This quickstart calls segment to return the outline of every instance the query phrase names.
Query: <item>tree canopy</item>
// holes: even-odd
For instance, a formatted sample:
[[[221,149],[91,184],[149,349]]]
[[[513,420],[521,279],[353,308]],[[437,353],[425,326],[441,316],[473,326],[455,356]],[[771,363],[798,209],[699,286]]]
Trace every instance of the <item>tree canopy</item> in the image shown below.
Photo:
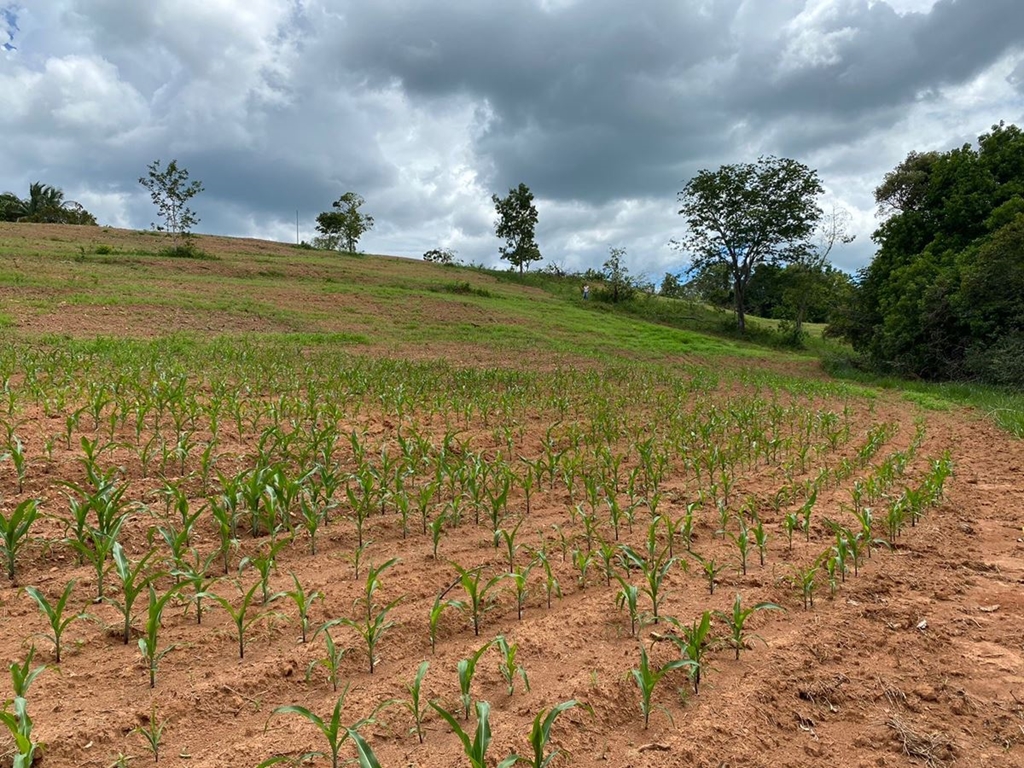
[[[12,192],[0,193],[0,221],[67,224],[88,225],[96,225],[96,218],[76,201],[65,200],[63,191],[56,187],[39,182],[35,182],[30,185],[28,198],[22,199]]]
[[[815,201],[823,190],[816,172],[795,160],[764,155],[754,163],[724,165],[716,171],[703,170],[690,180],[679,194],[680,214],[686,218],[689,230],[687,235],[674,245],[690,253],[694,271],[699,273],[725,265],[731,279],[738,329],[745,330],[746,290],[755,268],[761,263],[796,261],[810,249],[809,239],[823,213]]]
[[[978,146],[966,145],[946,152],[912,153],[884,178],[874,194],[881,213],[889,215],[872,235],[879,248],[871,263],[859,273],[858,287],[829,330],[848,339],[873,368],[930,379],[972,378],[1017,385],[1024,384],[1024,180],[1024,134],[1018,127],[1001,123],[980,137]]]
[[[496,236],[505,241],[505,245],[500,247],[501,258],[510,262],[513,267],[518,267],[520,273],[532,262],[541,260],[542,256],[535,240],[535,231],[538,221],[538,213],[534,202],[534,196],[526,184],[520,183],[518,187],[510,189],[506,197],[500,198],[496,195],[491,195],[498,218],[495,223]]]
[[[334,210],[320,213],[317,217],[317,230],[323,236],[318,239],[320,246],[333,250],[339,249],[352,253],[356,251],[358,240],[368,231],[372,230],[374,223],[373,217],[360,211],[366,201],[355,192],[348,191],[331,204]]]
[[[152,223],[154,230],[170,232],[176,243],[182,238],[186,244],[175,246],[190,251],[189,241],[192,228],[201,220],[188,205],[189,201],[204,190],[200,181],[196,180],[189,181],[189,170],[178,166],[176,159],[172,159],[165,168],[161,168],[161,162],[158,158],[147,166],[147,175],[139,178],[139,183],[149,191],[153,203],[157,208],[159,217],[163,220],[162,224]]]

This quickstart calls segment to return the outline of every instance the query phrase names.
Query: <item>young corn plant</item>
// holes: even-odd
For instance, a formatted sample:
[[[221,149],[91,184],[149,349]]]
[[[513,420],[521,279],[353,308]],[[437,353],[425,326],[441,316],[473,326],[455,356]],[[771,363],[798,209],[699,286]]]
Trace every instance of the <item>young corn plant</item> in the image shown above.
[[[505,544],[508,565],[510,574],[514,571],[515,559],[518,550],[523,546],[515,541],[519,530],[525,518],[524,516],[513,528],[503,528],[498,530],[496,534],[501,542]]]
[[[531,690],[527,674],[524,668],[516,662],[516,658],[519,647],[517,643],[509,643],[502,634],[495,639],[494,644],[501,654],[501,660],[499,666],[499,670],[506,683],[508,696],[512,696],[514,692],[515,682],[517,676],[521,678],[527,691]]]
[[[36,759],[36,752],[40,745],[32,740],[33,723],[28,713],[27,691],[30,685],[45,669],[44,665],[31,669],[31,663],[36,649],[32,646],[24,664],[13,663],[9,666],[14,694],[13,700],[5,703],[0,715],[0,721],[9,731],[14,741],[13,768],[30,768]],[[8,705],[13,705],[13,713],[7,710]]]
[[[65,586],[59,598],[52,605],[43,594],[34,586],[25,587],[25,592],[30,596],[48,621],[51,634],[42,634],[43,638],[53,643],[54,647],[55,662],[59,664],[61,660],[62,638],[69,625],[76,620],[80,619],[93,618],[87,614],[82,612],[66,615],[67,603],[74,589],[77,579],[72,579]]]
[[[513,572],[505,575],[505,577],[513,582],[513,593],[515,598],[517,610],[517,620],[521,621],[526,601],[529,595],[529,586],[528,581],[529,575],[533,567],[533,563],[527,566],[517,566]]]
[[[652,667],[645,647],[641,643],[640,648],[640,661],[639,668],[631,669],[633,679],[639,689],[641,697],[640,707],[644,720],[644,731],[649,728],[649,719],[654,707],[653,696],[657,684],[670,672],[674,670],[692,667],[694,663],[688,659],[678,659],[670,661],[660,667]],[[671,719],[667,709],[660,707],[665,714]]]
[[[477,665],[484,653],[494,645],[495,641],[490,641],[480,648],[469,657],[459,661],[457,667],[460,690],[460,698],[463,708],[464,719],[468,720],[470,708],[472,702],[471,687]]]
[[[739,526],[739,533],[728,532],[727,535],[733,542],[739,554],[740,559],[741,573],[747,575],[747,561],[751,543],[751,537],[744,516],[740,515],[737,518]]]
[[[131,631],[131,614],[135,601],[149,586],[154,579],[163,574],[155,573],[145,573],[146,566],[154,551],[147,552],[133,567],[120,543],[115,542],[113,549],[114,570],[121,583],[121,600],[104,596],[104,601],[114,607],[123,618],[122,640],[124,645],[129,644]]]
[[[437,595],[429,613],[429,636],[432,656],[436,650],[436,646],[437,636],[441,618],[444,612],[447,608],[451,608],[461,611],[465,609],[465,605],[461,601],[450,599],[447,600],[443,599],[444,592]]]
[[[628,546],[623,546],[621,550],[623,557],[631,567],[636,567],[641,569],[644,581],[640,591],[651,599],[652,607],[652,619],[654,624],[659,624],[659,610],[664,597],[665,580],[673,565],[678,561],[685,567],[685,561],[679,561],[675,558],[668,556],[667,549],[658,555],[645,558]]]
[[[756,524],[751,529],[753,534],[754,542],[758,552],[760,566],[764,567],[767,552],[768,540],[768,534],[761,519],[758,515],[755,519]]]
[[[641,624],[641,616],[639,606],[639,599],[640,591],[638,587],[625,580],[621,575],[616,574],[615,578],[620,582],[620,589],[616,595],[616,607],[620,610],[627,609],[630,620],[630,636],[636,637],[638,628]]]
[[[158,718],[156,705],[154,701],[147,725],[134,728],[132,732],[137,733],[143,737],[145,745],[150,751],[154,758],[154,763],[158,763],[164,730],[167,721]]]
[[[407,709],[414,721],[414,725],[409,732],[415,733],[420,744],[424,744],[424,734],[422,726],[426,710],[422,705],[422,685],[429,667],[429,661],[422,661],[412,682],[405,685],[410,698],[399,702],[400,705]]]
[[[294,585],[294,589],[274,595],[271,601],[284,597],[291,599],[294,603],[299,613],[301,637],[300,643],[306,643],[309,624],[309,610],[316,601],[323,599],[323,594],[318,591],[306,592],[293,571],[291,575]]]
[[[191,592],[182,596],[187,601],[185,612],[187,616],[188,604],[195,604],[197,625],[201,624],[203,613],[202,595],[208,591],[209,587],[215,580],[211,573],[214,561],[220,556],[218,551],[212,551],[204,559],[196,548],[191,548],[191,558],[183,561],[179,569],[172,571],[172,574],[182,588],[191,587]]]
[[[534,552],[534,563],[539,563],[542,567],[544,571],[546,603],[549,610],[551,609],[552,597],[554,595],[561,598],[562,594],[559,582],[554,574],[552,566],[545,550],[541,549]]]
[[[240,575],[248,567],[255,569],[259,575],[259,581],[262,597],[262,604],[266,607],[271,601],[269,583],[271,574],[277,569],[277,555],[292,540],[288,538],[283,538],[278,540],[270,542],[268,546],[261,549],[258,553],[244,558],[240,561],[238,569]]]
[[[248,590],[244,590],[236,581],[235,584],[240,593],[241,599],[237,608],[228,599],[213,593],[205,593],[201,596],[214,600],[227,612],[234,626],[238,643],[239,658],[244,660],[245,640],[245,633],[257,622],[268,617],[280,615],[268,611],[252,610],[253,604],[257,590],[261,588],[258,580]]]
[[[711,615],[710,611],[704,611],[699,619],[695,619],[691,625],[684,625],[670,617],[669,622],[676,628],[678,634],[668,638],[676,645],[684,658],[689,660],[693,663],[689,670],[690,677],[693,684],[695,696],[699,693],[699,688],[703,675],[709,668],[707,653],[713,642],[710,634],[711,624]]]
[[[584,551],[578,548],[573,550],[572,555],[572,563],[578,572],[577,579],[578,585],[581,591],[585,591],[588,584],[588,572],[594,561],[594,555],[592,551]]]
[[[734,600],[732,612],[728,613],[720,611],[715,611],[715,616],[725,622],[729,632],[726,642],[735,650],[735,658],[739,660],[741,650],[746,647],[748,638],[754,638],[759,639],[767,645],[766,641],[758,635],[747,630],[746,624],[751,615],[761,610],[774,610],[783,611],[784,609],[776,604],[769,602],[762,602],[748,608],[742,608],[741,595],[737,593]]]
[[[27,542],[30,529],[39,514],[38,506],[39,502],[35,499],[26,499],[17,505],[15,509],[7,516],[0,512],[0,548],[5,560],[8,579],[13,582],[16,576],[15,567],[16,556]]]
[[[354,629],[361,637],[367,648],[369,663],[369,673],[373,674],[378,659],[376,654],[378,645],[383,637],[393,626],[393,621],[388,620],[388,614],[404,599],[400,597],[384,605],[378,605],[373,598],[381,584],[380,577],[382,573],[396,564],[399,559],[393,558],[378,566],[369,568],[363,594],[354,601],[354,606],[363,613],[358,619],[344,618],[339,622]]]
[[[548,768],[560,752],[556,750],[546,753],[550,739],[550,732],[557,717],[564,712],[578,705],[577,701],[569,700],[552,707],[550,711],[543,709],[535,716],[529,739],[533,752],[532,756],[526,757],[514,754],[499,763],[499,768],[510,768],[514,765],[521,762],[533,768]]]
[[[303,763],[315,757],[330,757],[332,768],[337,768],[341,765],[340,750],[346,741],[351,741],[355,747],[359,768],[379,768],[379,763],[370,746],[359,733],[360,728],[375,722],[374,717],[381,707],[377,708],[371,715],[347,726],[341,723],[341,713],[348,690],[347,685],[337,700],[330,716],[326,721],[308,709],[298,705],[289,705],[277,707],[271,715],[288,714],[298,714],[314,725],[327,742],[329,752],[317,751],[306,753],[299,757],[297,762]],[[286,755],[262,762],[260,768],[291,760]]]
[[[311,661],[307,667],[306,674],[306,681],[309,681],[318,666],[323,666],[327,672],[328,680],[331,684],[334,692],[338,691],[341,663],[348,649],[338,645],[330,633],[330,629],[339,622],[335,620],[326,623],[316,630],[313,636],[313,640],[322,633],[325,638],[326,656]]]
[[[163,611],[167,604],[175,595],[178,587],[173,587],[162,595],[158,596],[153,585],[148,583],[149,599],[146,624],[144,634],[138,641],[138,646],[148,667],[150,688],[155,688],[156,673],[158,665],[162,658],[176,646],[172,645],[160,650],[158,648],[158,636],[161,626],[161,619]]]
[[[792,553],[793,536],[794,532],[800,527],[799,517],[797,511],[789,511],[783,518],[782,525],[787,537],[788,549]]]
[[[438,551],[445,529],[445,525],[448,519],[448,515],[446,509],[441,509],[435,516],[428,526],[430,531],[432,543],[432,554],[435,561],[439,559]]]
[[[451,563],[459,574],[458,580],[466,594],[467,600],[465,604],[469,610],[475,636],[479,636],[480,623],[483,615],[493,607],[493,599],[489,597],[492,589],[504,578],[504,574],[498,574],[482,584],[481,579],[482,566],[468,570],[455,563]]]
[[[461,726],[455,716],[432,700],[429,705],[447,722],[462,744],[464,752],[470,763],[471,768],[488,768],[486,760],[486,753],[491,740],[491,733],[489,719],[490,706],[488,702],[476,701],[477,727],[472,741],[469,735]],[[507,760],[500,764],[497,768],[508,768],[511,764]]]

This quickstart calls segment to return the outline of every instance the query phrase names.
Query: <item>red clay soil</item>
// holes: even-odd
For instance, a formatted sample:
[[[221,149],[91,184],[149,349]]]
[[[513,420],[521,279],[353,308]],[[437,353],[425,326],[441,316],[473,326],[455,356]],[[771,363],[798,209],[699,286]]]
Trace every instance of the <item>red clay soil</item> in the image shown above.
[[[748,575],[740,575],[733,544],[716,536],[717,514],[703,510],[692,546],[705,557],[728,563],[712,596],[695,560],[671,572],[663,611],[688,623],[706,609],[728,611],[737,592],[747,606],[769,599],[786,610],[755,613],[752,636],[738,661],[730,648],[717,648],[696,696],[682,671],[670,673],[655,693],[656,708],[645,731],[630,670],[639,664],[638,644],[596,564],[583,590],[572,565],[559,554],[552,525],[570,529],[566,490],[536,489],[523,529],[527,544],[548,540],[564,596],[547,609],[537,567],[522,621],[517,619],[509,581],[501,581],[498,605],[484,616],[478,638],[464,617],[452,611],[443,620],[436,655],[430,652],[426,616],[435,596],[456,578],[451,562],[483,567],[487,579],[507,568],[487,529],[468,520],[444,538],[435,561],[430,539],[415,528],[404,540],[395,513],[371,518],[366,563],[400,558],[382,577],[379,604],[401,597],[371,676],[365,649],[351,629],[336,627],[333,636],[350,649],[342,661],[341,684],[349,687],[341,722],[352,724],[389,699],[408,699],[405,688],[422,660],[430,660],[423,696],[458,710],[457,662],[500,633],[516,643],[531,686],[508,696],[495,649],[485,653],[472,688],[474,698],[492,703],[490,766],[513,752],[528,753],[527,734],[536,712],[571,698],[588,704],[561,715],[552,731],[558,766],[865,766],[1024,766],[1024,492],[1021,444],[970,414],[927,413],[927,436],[909,475],[921,474],[927,459],[952,448],[956,475],[948,484],[946,499],[905,532],[894,552],[879,547],[830,599],[824,582],[810,611],[789,582],[796,564],[806,564],[831,542],[823,527],[814,525],[809,543],[798,533],[790,553],[778,519],[764,517],[772,537],[764,567],[753,553]],[[296,714],[271,715],[276,707],[298,703],[327,718],[337,699],[321,668],[306,672],[325,653],[323,637],[301,644],[294,603],[285,597],[271,603],[272,616],[252,624],[241,661],[228,614],[208,599],[201,624],[173,602],[164,617],[159,645],[172,648],[161,662],[151,691],[134,634],[126,646],[117,634],[118,616],[111,604],[89,604],[96,577],[63,546],[35,544],[19,559],[19,585],[36,585],[53,600],[71,577],[78,579],[72,603],[95,618],[70,625],[61,664],[55,664],[41,614],[17,584],[0,589],[0,644],[5,662],[21,661],[31,641],[48,668],[33,684],[28,699],[45,766],[77,766],[146,765],[153,761],[139,732],[155,710],[164,727],[159,764],[216,768],[252,766],[274,756],[327,748],[314,726]],[[291,590],[293,572],[306,590],[324,593],[311,610],[310,626],[351,614],[364,581],[353,579],[354,529],[341,507],[312,556],[302,536],[281,554],[271,591]],[[431,711],[425,722],[425,744],[418,744],[408,712],[394,704],[361,730],[384,766],[468,766],[451,728]],[[2,464],[6,511],[21,497],[41,497],[45,511],[67,517],[67,501],[58,480],[83,480],[77,461],[57,448],[53,459],[30,469],[26,489],[18,495],[12,464]],[[914,431],[914,409],[894,402],[857,415],[861,425],[884,418],[900,422],[900,433],[882,452],[905,447]],[[151,491],[160,485],[113,448],[132,484],[132,497],[163,507]],[[660,624],[642,630],[656,664],[678,657]],[[142,556],[151,519],[139,514],[121,537],[133,558]],[[844,519],[845,488],[819,498],[814,518]],[[39,414],[19,429],[30,446],[61,427]],[[736,495],[766,492],[779,482],[757,471],[741,478]],[[681,478],[668,478],[670,512],[679,515],[684,501]],[[33,533],[56,541],[63,531],[58,519],[45,519]],[[193,544],[209,552],[216,537],[207,523]],[[528,455],[543,434],[541,430],[525,434],[521,449]],[[220,581],[211,590],[239,602],[236,588]],[[644,524],[622,537],[641,549]],[[389,434],[388,421],[369,419],[370,433]],[[254,554],[257,543],[244,536],[241,554]],[[133,625],[143,627],[143,597]],[[447,597],[465,598],[458,586]],[[226,460],[222,472],[240,468]],[[521,493],[510,506],[523,508]]]

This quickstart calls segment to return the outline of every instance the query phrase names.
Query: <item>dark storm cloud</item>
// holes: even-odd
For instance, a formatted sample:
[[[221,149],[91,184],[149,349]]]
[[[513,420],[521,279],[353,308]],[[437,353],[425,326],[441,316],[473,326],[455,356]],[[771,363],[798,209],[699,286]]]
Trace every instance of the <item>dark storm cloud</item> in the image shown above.
[[[27,0],[0,2],[0,132],[0,189],[22,190],[39,178],[93,204],[102,220],[146,227],[154,214],[137,180],[151,160],[175,158],[207,187],[196,203],[204,232],[292,238],[297,208],[303,237],[312,237],[314,216],[347,189],[361,193],[378,226],[360,244],[370,251],[416,256],[432,246],[456,247],[465,261],[496,262],[491,195],[526,181],[538,198],[542,252],[569,268],[601,265],[610,245],[628,247],[634,271],[657,274],[686,260],[666,244],[681,233],[675,194],[696,171],[771,153],[799,159],[818,169],[832,196],[854,211],[859,240],[836,260],[850,268],[867,258],[875,225],[871,189],[911,149],[946,148],[970,139],[996,121],[1024,118],[1024,8],[1019,0],[654,0],[626,5],[608,0],[374,0]]]

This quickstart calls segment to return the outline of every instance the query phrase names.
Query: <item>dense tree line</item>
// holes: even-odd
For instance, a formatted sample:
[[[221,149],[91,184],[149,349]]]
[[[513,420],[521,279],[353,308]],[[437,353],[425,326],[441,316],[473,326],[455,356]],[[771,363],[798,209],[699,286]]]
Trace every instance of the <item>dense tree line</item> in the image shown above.
[[[62,189],[38,182],[30,184],[28,197],[23,199],[11,192],[0,193],[0,221],[19,222],[96,225],[96,218],[75,201],[65,200]]]
[[[1024,385],[1024,132],[1015,126],[1001,123],[979,138],[978,146],[967,145],[945,152],[912,153],[886,176],[874,193],[881,213],[888,216],[872,235],[879,248],[872,262],[860,272],[857,289],[830,328],[831,333],[847,338],[872,368],[929,379],[979,379],[996,383]]]

